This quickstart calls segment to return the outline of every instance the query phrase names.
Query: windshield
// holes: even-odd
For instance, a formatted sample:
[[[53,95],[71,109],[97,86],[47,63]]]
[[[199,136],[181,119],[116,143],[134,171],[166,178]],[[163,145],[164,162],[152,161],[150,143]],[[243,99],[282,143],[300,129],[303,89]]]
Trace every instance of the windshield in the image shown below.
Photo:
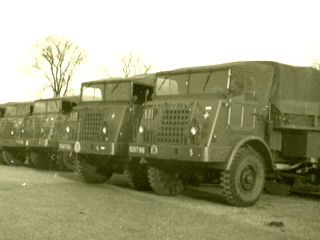
[[[34,113],[45,113],[46,111],[46,102],[42,101],[40,102],[35,102],[34,109]]]
[[[83,86],[82,88],[82,92],[81,101],[102,101],[103,99],[102,95],[103,91],[104,84],[95,84],[93,85]]]
[[[7,106],[5,111],[5,115],[8,116],[21,115],[25,115],[29,113],[30,113],[30,106],[28,105],[17,105],[15,106]]]
[[[14,106],[7,106],[5,111],[5,115],[7,116],[11,116],[16,115],[16,107]]]
[[[201,73],[195,73],[191,74],[190,83],[190,93],[192,94],[213,93],[222,93],[226,90],[228,78],[228,71],[226,70],[219,70],[221,71],[216,71]]]
[[[19,105],[18,107],[17,105],[16,114],[19,115],[25,115],[29,113],[30,113],[30,106],[28,105]]]
[[[59,100],[55,100],[53,101],[48,101],[47,110],[47,112],[59,112],[59,111],[61,107],[61,101]]]
[[[105,100],[109,101],[112,100],[130,100],[131,96],[131,82],[120,82],[116,83],[108,83],[106,84],[105,95]]]
[[[161,76],[157,77],[156,84],[156,94],[159,95],[175,95],[186,94],[187,92],[188,78],[188,74],[181,74],[179,75]]]

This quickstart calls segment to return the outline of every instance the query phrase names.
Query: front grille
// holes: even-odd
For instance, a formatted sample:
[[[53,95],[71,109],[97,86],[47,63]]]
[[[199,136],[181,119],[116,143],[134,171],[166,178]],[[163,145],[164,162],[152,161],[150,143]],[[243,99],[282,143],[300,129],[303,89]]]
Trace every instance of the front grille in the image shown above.
[[[13,133],[14,134],[16,133],[15,128],[15,123],[13,119],[2,119],[1,122],[1,131],[0,133],[2,138],[13,139],[14,137]]]
[[[145,111],[144,116],[142,120],[142,126],[145,126],[146,130],[144,134],[144,142],[153,143],[183,144],[187,144],[188,132],[188,128],[190,124],[191,118],[191,109],[185,104],[177,104],[173,105],[166,104],[162,105],[153,105],[148,107]],[[152,114],[149,113],[152,112]]]
[[[102,127],[104,118],[104,114],[98,109],[87,109],[80,112],[79,111],[80,125],[80,136],[79,140],[82,141],[87,141],[92,142],[101,141],[105,140],[102,131]]]

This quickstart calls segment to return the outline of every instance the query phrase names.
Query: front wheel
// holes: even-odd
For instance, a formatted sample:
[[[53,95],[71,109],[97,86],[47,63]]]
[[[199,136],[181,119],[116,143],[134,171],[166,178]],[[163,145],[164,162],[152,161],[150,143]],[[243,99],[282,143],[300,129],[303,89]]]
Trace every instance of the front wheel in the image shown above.
[[[248,207],[253,205],[257,202],[261,195],[264,187],[265,177],[265,173],[264,164],[262,159],[259,153],[252,149],[246,148],[240,148],[237,153],[231,165],[230,169],[221,173],[220,182],[226,199],[231,205],[243,207]]]
[[[20,160],[16,158],[15,158],[13,153],[6,150],[3,150],[2,154],[4,162],[8,165],[19,166],[23,164],[24,163]]]
[[[181,178],[178,174],[172,173],[167,173],[159,169],[152,167],[151,166],[148,170],[148,176],[151,188],[157,193],[160,195],[168,196],[172,196],[177,195],[184,189],[184,186]]]
[[[76,169],[75,157],[75,153],[70,152],[72,153],[62,152],[64,153],[59,153],[57,159],[57,163],[61,171],[75,171]]]
[[[148,178],[148,165],[146,164],[140,164],[139,159],[132,159],[129,163],[125,164],[124,169],[124,174],[126,178],[128,183],[133,189],[140,190],[151,190],[151,189]]]
[[[83,178],[85,182],[90,183],[103,183],[107,181],[112,175],[113,173],[111,167],[103,167],[101,163],[101,160],[97,159],[90,159],[86,157],[80,156],[77,153],[75,160],[76,169],[76,173]]]
[[[37,151],[31,151],[29,157],[31,162],[35,168],[44,169],[48,169],[49,167],[49,156],[45,152]]]

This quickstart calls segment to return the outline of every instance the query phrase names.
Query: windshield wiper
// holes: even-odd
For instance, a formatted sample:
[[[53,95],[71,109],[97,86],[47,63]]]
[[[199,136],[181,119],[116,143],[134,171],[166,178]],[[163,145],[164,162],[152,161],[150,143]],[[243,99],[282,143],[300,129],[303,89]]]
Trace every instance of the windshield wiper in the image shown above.
[[[209,74],[206,81],[204,86],[203,91],[204,92],[209,81],[209,80],[211,77],[213,73],[213,72],[212,70],[211,74]]]
[[[120,84],[121,83],[117,83],[115,87],[112,89],[111,93],[113,93]]]
[[[166,77],[163,81],[158,89],[159,91],[161,89],[164,84],[167,79],[168,81],[168,77]]]

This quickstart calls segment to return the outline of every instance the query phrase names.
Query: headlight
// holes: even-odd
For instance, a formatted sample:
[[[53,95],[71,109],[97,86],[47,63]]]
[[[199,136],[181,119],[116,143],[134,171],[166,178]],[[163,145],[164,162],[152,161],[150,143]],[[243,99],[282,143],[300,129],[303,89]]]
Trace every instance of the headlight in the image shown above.
[[[102,130],[105,135],[107,131],[107,130],[106,126],[105,128],[104,126]]]
[[[144,129],[141,125],[139,128],[139,133],[143,133]]]
[[[68,125],[66,128],[66,132],[69,133],[70,131],[70,129]]]
[[[191,133],[192,135],[196,135],[197,133],[197,129],[194,127],[191,128]]]

